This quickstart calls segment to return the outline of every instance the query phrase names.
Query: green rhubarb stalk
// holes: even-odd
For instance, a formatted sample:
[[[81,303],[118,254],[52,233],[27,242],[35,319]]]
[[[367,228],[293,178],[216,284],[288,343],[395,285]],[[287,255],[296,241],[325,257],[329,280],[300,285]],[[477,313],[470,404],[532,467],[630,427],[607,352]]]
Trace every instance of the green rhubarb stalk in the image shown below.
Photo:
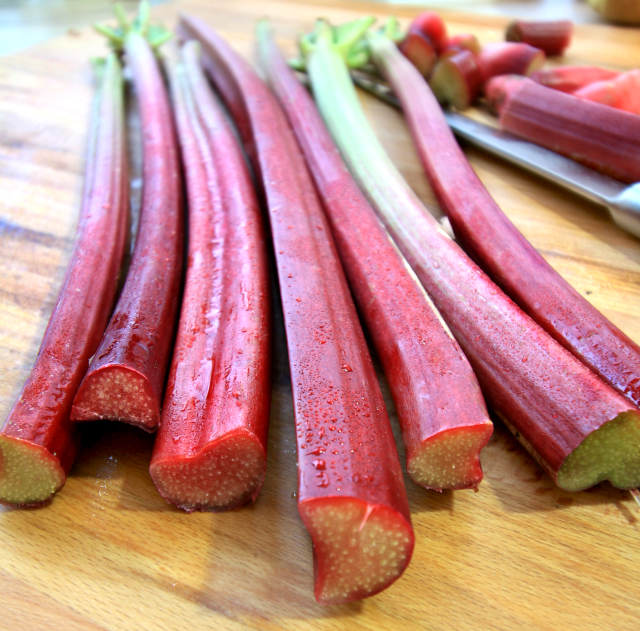
[[[640,485],[640,410],[597,377],[519,309],[441,229],[402,177],[384,151],[366,120],[345,63],[344,43],[326,21],[319,21],[314,36],[304,38],[301,45],[316,101],[328,128],[354,176],[428,292],[462,347],[477,375],[487,401],[557,483],[567,490],[581,490],[607,479],[620,488],[632,488]]]

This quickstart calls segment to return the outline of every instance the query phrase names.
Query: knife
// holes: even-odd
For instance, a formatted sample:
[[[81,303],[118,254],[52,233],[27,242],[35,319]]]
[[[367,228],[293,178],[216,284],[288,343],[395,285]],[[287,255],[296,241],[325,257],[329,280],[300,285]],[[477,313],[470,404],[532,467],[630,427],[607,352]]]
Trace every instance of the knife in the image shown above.
[[[597,172],[561,155],[507,133],[475,121],[459,113],[444,111],[445,118],[454,133],[459,137],[482,149],[567,189],[593,202],[605,206],[614,222],[623,229],[640,239],[640,182],[628,186],[610,177]],[[360,73],[353,73],[354,82],[362,88],[395,107],[400,108],[400,103],[389,87]]]

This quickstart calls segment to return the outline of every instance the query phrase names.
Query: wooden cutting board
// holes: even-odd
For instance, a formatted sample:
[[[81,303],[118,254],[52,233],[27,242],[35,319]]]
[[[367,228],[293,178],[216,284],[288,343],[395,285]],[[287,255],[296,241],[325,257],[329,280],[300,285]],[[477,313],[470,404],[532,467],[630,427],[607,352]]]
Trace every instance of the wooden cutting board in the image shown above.
[[[456,629],[633,630],[640,626],[640,508],[629,495],[606,484],[575,495],[558,489],[498,421],[492,440],[481,456],[486,478],[478,491],[428,492],[406,479],[416,537],[415,555],[403,578],[375,598],[342,606],[320,607],[314,602],[311,543],[296,510],[296,461],[292,404],[283,328],[277,315],[268,471],[257,503],[227,514],[185,514],[163,502],[147,474],[153,437],[115,422],[86,425],[84,447],[66,485],[49,506],[32,510],[0,509],[0,629],[9,629],[378,629]],[[88,57],[102,54],[105,45],[89,28],[0,60],[0,420],[6,417],[33,363],[71,253],[80,203],[85,141],[92,88]],[[614,227],[603,210],[474,150],[467,150],[473,165],[506,214],[561,274],[633,339],[640,343],[640,242]],[[367,13],[390,13],[391,7],[357,2],[280,0],[276,2],[204,0],[166,3],[154,9],[154,16],[171,26],[181,9],[208,19],[242,54],[251,55],[253,21],[264,15],[271,16],[284,48],[291,54],[296,34],[310,28],[319,14],[340,22]],[[578,27],[565,63],[597,63],[622,69],[640,65],[639,30],[599,26]],[[371,98],[363,97],[367,112],[393,159],[424,201],[439,213],[400,114]],[[506,19],[444,13],[451,32],[474,32],[485,42],[501,40]],[[386,382],[379,375],[396,433],[397,420]],[[392,8],[396,15],[407,20],[417,9]],[[402,461],[405,452],[396,434]]]

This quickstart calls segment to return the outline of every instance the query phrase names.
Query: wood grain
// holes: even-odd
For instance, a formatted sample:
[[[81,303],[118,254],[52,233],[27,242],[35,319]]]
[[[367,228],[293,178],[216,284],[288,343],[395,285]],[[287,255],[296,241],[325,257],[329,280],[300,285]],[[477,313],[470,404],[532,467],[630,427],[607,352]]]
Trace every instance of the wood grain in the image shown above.
[[[628,494],[604,485],[575,495],[558,489],[499,423],[482,459],[486,477],[478,492],[426,492],[406,479],[416,537],[415,555],[405,575],[394,586],[370,600],[325,609],[314,602],[311,545],[295,509],[296,470],[291,393],[281,317],[277,314],[268,470],[264,488],[255,505],[227,514],[184,514],[163,502],[147,474],[153,437],[116,423],[96,423],[84,427],[84,448],[64,489],[48,507],[35,510],[0,510],[0,629],[360,629],[637,630],[640,613],[640,510]],[[88,56],[101,54],[105,46],[88,27],[77,36],[61,38],[0,60],[0,417],[5,418],[34,360],[70,256],[80,204],[85,137],[92,90]],[[563,276],[636,341],[640,342],[640,242],[616,228],[601,209],[474,150],[467,150],[473,166],[506,213]],[[384,6],[357,2],[282,0],[278,2],[197,0],[166,3],[153,11],[168,26],[182,9],[204,17],[247,56],[251,55],[254,19],[270,14],[284,49],[293,53],[295,35],[311,27],[318,14],[339,22],[366,13],[392,12]],[[580,26],[565,61],[572,63],[597,63],[623,69],[640,64],[637,30],[600,26]],[[439,213],[399,112],[363,95],[367,112],[396,164],[435,214]],[[484,43],[501,39],[506,19],[443,11],[452,32],[476,32]],[[397,422],[386,382],[380,378],[396,432]],[[393,7],[395,14],[406,20],[418,10]]]

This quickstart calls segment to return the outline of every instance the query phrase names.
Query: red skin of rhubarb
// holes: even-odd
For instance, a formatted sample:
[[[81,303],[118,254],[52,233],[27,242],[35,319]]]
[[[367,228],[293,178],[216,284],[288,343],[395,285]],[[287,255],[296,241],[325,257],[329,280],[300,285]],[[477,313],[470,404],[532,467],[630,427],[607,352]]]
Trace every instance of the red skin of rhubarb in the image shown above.
[[[271,308],[266,244],[260,209],[240,146],[203,76],[193,46],[183,50],[186,80],[172,70],[171,77],[175,113],[186,174],[189,205],[189,247],[187,272],[178,330],[159,429],[152,454],[150,473],[160,493],[169,501],[186,510],[219,510],[235,508],[258,496],[265,474],[270,401],[270,364]],[[205,478],[197,497],[234,483],[240,463],[224,462],[224,450],[235,444],[242,440],[232,455],[246,465],[247,455],[260,463],[253,466],[252,479],[237,493],[231,494],[223,500],[197,501],[191,488]],[[202,470],[223,470],[222,476],[202,475]],[[174,480],[178,471],[183,479],[178,486]]]
[[[417,82],[413,68],[390,47],[392,53],[375,58],[400,100],[422,163],[438,201],[449,218],[456,237],[471,256],[507,294],[547,332],[605,381],[635,404],[640,404],[640,347],[615,326],[556,272],[516,228],[499,207],[476,175],[454,137],[435,99],[424,82]]]
[[[500,118],[500,126],[507,131],[573,159],[623,182],[630,183],[640,181],[640,117],[623,111],[544,87],[525,78],[507,94]]]
[[[537,83],[562,92],[572,93],[592,83],[612,80],[619,76],[620,72],[615,71],[593,66],[562,66],[535,71],[531,73],[530,78]]]
[[[250,138],[250,155],[262,183],[270,220],[286,330],[294,403],[298,452],[298,508],[306,527],[311,530],[311,517],[314,507],[331,503],[337,511],[347,497],[368,506],[364,520],[373,510],[388,515],[409,538],[409,551],[405,565],[397,575],[373,592],[352,593],[346,599],[330,600],[324,597],[328,572],[322,550],[314,541],[315,593],[319,603],[330,604],[363,598],[383,589],[399,577],[409,561],[414,539],[400,465],[383,399],[327,221],[297,142],[275,97],[245,61],[202,21],[190,16],[182,16],[180,31],[201,41],[206,68],[245,138]]]
[[[438,13],[431,11],[426,11],[415,17],[410,24],[409,31],[421,32],[433,45],[437,53],[441,52],[445,45],[447,40],[447,32],[445,23]]]
[[[72,401],[106,327],[116,294],[118,273],[122,264],[126,241],[129,206],[128,176],[123,101],[121,94],[119,106],[115,105],[113,90],[113,67],[107,66],[103,87],[103,97],[94,111],[92,124],[97,126],[97,131],[90,145],[86,168],[83,201],[74,251],[55,307],[52,313],[34,366],[0,433],[1,436],[30,446],[58,470],[62,487],[75,459],[80,438],[70,418]],[[0,448],[0,476],[2,476],[2,454]],[[27,507],[33,503],[19,503]]]
[[[477,57],[469,50],[461,50],[455,54],[441,59],[436,66],[429,82],[430,86],[440,103],[453,105],[458,110],[468,109],[479,94],[482,83],[482,78],[477,61]]]
[[[599,103],[637,115],[640,114],[640,70],[636,69],[622,74],[613,79],[592,83],[572,93],[577,97]]]
[[[441,51],[440,52],[440,56],[452,49],[457,51],[462,50],[469,50],[476,55],[479,54],[482,48],[479,41],[475,35],[471,34],[459,34],[447,38],[444,43]]]
[[[429,77],[437,59],[437,54],[433,44],[422,32],[410,30],[400,45],[400,50],[414,65],[419,71],[423,77]]]
[[[498,42],[485,45],[477,57],[478,64],[482,76],[483,84],[495,76],[510,74],[522,75],[526,76],[541,68],[545,60],[544,52],[527,44],[510,42]]]
[[[508,26],[506,33],[506,40],[510,42],[522,42],[539,49],[543,50],[547,55],[551,56],[562,55],[564,51],[570,44],[573,31],[573,25],[571,21],[567,20],[560,20],[556,21],[547,21],[537,22],[515,21]]]
[[[369,329],[394,397],[406,447],[408,463],[425,440],[447,430],[485,433],[487,442],[491,433],[487,412],[476,378],[457,344],[445,330],[416,277],[408,271],[407,265],[347,169],[309,94],[285,62],[273,39],[270,35],[261,49],[261,62],[269,83],[283,107],[305,156],[324,205],[349,283],[360,311]],[[466,488],[477,486],[483,477],[477,451],[468,467],[472,472],[467,484],[451,488]]]
[[[155,431],[158,425],[166,371],[170,357],[180,293],[184,241],[183,222],[182,186],[175,135],[169,102],[156,59],[148,44],[140,34],[132,32],[125,39],[125,52],[132,71],[140,108],[144,157],[142,207],[139,228],[133,255],[124,287],[101,343],[76,396],[72,411],[72,419],[80,421],[110,418],[130,423],[148,431]],[[115,399],[122,402],[124,412],[116,416],[109,409]],[[133,394],[126,391],[134,384],[139,384],[139,389]]]

